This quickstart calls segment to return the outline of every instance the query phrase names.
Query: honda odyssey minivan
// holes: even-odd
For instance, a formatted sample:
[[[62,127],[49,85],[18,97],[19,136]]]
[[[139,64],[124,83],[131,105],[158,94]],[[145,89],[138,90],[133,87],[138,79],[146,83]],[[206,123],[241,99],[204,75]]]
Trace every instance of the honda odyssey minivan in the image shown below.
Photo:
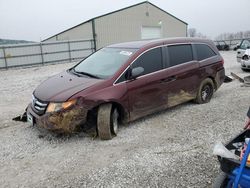
[[[43,82],[37,87],[33,93],[33,98],[27,109],[27,118],[30,123],[50,130],[70,133],[76,131],[78,127],[82,126],[90,120],[94,120],[97,132],[101,139],[110,139],[117,135],[120,123],[129,122],[155,112],[192,100],[200,104],[209,102],[212,97],[214,92],[220,87],[224,80],[225,72],[223,66],[224,62],[213,42],[209,40],[190,38],[173,38],[171,39],[165,39],[146,41],[139,41],[110,45],[99,50],[80,62],[70,69],[56,75]]]

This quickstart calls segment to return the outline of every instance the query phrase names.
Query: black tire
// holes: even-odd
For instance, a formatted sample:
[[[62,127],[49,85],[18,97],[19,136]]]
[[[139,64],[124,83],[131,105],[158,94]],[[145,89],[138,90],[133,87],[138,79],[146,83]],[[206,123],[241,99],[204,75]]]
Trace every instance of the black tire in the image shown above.
[[[249,59],[247,55],[246,55],[241,58],[244,60],[248,60]]]
[[[196,99],[195,98],[195,102],[199,104],[208,103],[211,99],[213,95],[214,91],[214,85],[213,81],[209,78],[206,78],[206,79],[202,81],[199,87]]]
[[[118,108],[113,107],[111,103],[109,103],[107,104],[102,105],[98,108],[97,121],[97,129],[99,137],[104,140],[109,140],[113,138],[113,137],[117,135],[119,122],[119,113],[117,109]]]
[[[214,183],[212,187],[215,188],[226,188],[228,183],[228,179],[227,175],[223,172],[220,172],[220,173],[216,178]]]
[[[241,68],[242,70],[242,71],[246,72],[250,72],[250,69]]]

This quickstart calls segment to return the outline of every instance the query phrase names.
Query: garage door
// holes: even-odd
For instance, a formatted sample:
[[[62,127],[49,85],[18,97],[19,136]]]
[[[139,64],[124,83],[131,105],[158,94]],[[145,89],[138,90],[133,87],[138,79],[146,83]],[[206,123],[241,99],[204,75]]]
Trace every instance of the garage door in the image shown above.
[[[161,32],[161,27],[154,27],[142,26],[141,33],[141,39],[153,39],[160,38],[162,37]]]

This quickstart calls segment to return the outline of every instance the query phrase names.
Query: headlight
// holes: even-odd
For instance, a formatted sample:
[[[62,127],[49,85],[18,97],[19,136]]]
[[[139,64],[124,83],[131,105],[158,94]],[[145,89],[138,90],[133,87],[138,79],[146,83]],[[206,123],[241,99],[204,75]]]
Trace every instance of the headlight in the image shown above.
[[[69,108],[70,107],[75,104],[76,104],[76,101],[78,100],[74,99],[66,102],[60,103],[52,103],[54,102],[49,103],[48,107],[47,108],[46,112],[55,112],[60,110]]]

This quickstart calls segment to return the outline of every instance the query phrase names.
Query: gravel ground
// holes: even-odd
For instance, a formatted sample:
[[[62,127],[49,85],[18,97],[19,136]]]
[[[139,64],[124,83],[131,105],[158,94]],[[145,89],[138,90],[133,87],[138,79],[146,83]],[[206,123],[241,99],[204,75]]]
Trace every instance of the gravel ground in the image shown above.
[[[0,70],[0,115],[0,187],[200,187],[211,187],[213,181],[218,173],[219,167],[216,157],[212,155],[213,146],[218,141],[226,142],[241,131],[244,125],[245,116],[250,103],[250,89],[242,86],[237,80],[227,84],[223,84],[215,94],[210,103],[201,105],[194,104],[190,102],[141,119],[121,128],[117,137],[108,141],[102,141],[84,133],[80,133],[67,137],[59,137],[48,132],[39,130],[27,123],[15,122],[10,119],[22,113],[31,99],[31,93],[39,83],[52,75],[61,72],[74,64],[58,64],[39,67]],[[232,71],[243,77],[250,73],[243,73],[235,58],[236,52],[223,52],[227,75]]]

